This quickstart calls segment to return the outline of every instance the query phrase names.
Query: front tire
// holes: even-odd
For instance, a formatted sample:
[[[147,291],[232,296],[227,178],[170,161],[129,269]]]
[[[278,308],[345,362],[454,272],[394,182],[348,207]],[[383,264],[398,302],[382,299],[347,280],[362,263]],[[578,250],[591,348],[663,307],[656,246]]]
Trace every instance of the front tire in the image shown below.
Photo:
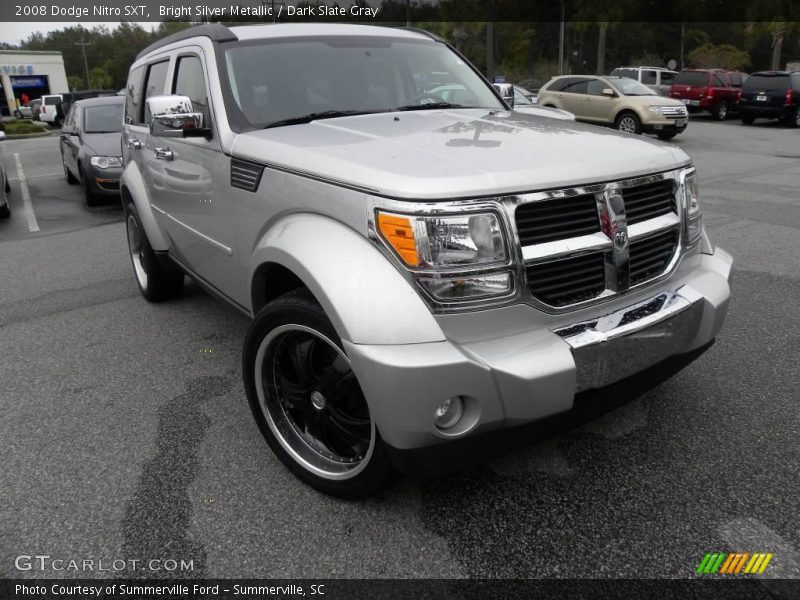
[[[150,302],[160,302],[178,297],[182,294],[184,286],[184,273],[177,268],[171,268],[161,263],[150,245],[135,206],[132,201],[125,206],[126,227],[129,251],[136,281],[142,295]]]
[[[243,377],[251,411],[268,445],[283,464],[301,480],[323,493],[344,498],[359,498],[372,495],[388,485],[393,472],[388,454],[370,413],[369,407],[336,332],[323,310],[307,290],[302,289],[287,293],[272,301],[260,311],[248,330],[243,349]]]
[[[6,204],[2,207],[0,207],[0,219],[5,219],[10,217],[10,208],[6,199]]]
[[[795,128],[800,128],[800,107],[796,107],[793,115],[791,115],[788,121],[789,126]]]
[[[640,134],[642,129],[641,126],[641,121],[637,115],[630,111],[625,111],[618,116],[615,122],[615,128],[622,132],[634,134]]]
[[[63,153],[62,156],[62,164],[64,171],[66,181],[69,185],[73,185],[78,183],[78,179],[70,172],[64,160]]]
[[[22,119],[22,114],[19,110],[15,110],[14,113],[14,117],[17,119]]]

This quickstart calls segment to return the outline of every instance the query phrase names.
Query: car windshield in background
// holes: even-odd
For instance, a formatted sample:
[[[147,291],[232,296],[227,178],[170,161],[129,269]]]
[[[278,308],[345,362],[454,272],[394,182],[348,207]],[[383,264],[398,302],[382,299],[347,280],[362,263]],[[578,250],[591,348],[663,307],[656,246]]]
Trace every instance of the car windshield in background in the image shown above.
[[[635,80],[624,77],[617,78],[609,77],[609,81],[614,85],[621,94],[628,96],[650,96],[654,95],[653,90]]]
[[[784,74],[780,75],[752,75],[744,82],[743,91],[757,91],[761,90],[768,91],[777,91],[784,92],[791,87],[789,75]]]
[[[515,106],[528,105],[534,105],[534,103],[530,100],[518,89],[514,87],[514,102]]]
[[[708,85],[708,74],[704,72],[680,72],[673,81],[673,84],[703,87]]]
[[[117,103],[115,104],[92,106],[86,107],[84,111],[84,131],[87,133],[112,133],[121,131],[123,103]]]
[[[503,108],[494,93],[468,65],[444,45],[432,41],[363,36],[353,37],[332,36],[313,39],[247,42],[226,46],[223,69],[230,86],[230,94],[224,94],[233,126],[242,130],[261,128],[302,119],[306,116],[320,114],[335,116],[339,113],[372,113],[431,108],[477,107],[495,110]]]

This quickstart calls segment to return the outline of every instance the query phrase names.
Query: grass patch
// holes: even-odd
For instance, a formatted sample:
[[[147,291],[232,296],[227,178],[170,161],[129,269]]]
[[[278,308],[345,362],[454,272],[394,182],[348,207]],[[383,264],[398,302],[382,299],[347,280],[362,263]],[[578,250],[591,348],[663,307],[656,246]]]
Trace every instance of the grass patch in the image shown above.
[[[5,122],[5,131],[7,135],[33,134],[48,131],[45,127],[35,122],[27,120],[18,120],[14,121],[9,121]]]

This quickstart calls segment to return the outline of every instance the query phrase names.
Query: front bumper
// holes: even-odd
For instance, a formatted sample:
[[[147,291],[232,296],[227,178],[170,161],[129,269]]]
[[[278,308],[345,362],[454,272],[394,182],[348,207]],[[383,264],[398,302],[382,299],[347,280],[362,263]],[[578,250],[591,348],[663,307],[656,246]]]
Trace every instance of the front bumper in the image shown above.
[[[123,169],[114,167],[103,169],[98,168],[89,164],[84,166],[85,172],[90,186],[93,193],[97,195],[114,196],[118,196],[120,192],[120,180]]]
[[[558,325],[517,332],[507,331],[480,339],[397,345],[360,345],[342,341],[366,396],[382,438],[393,449],[404,450],[430,446],[500,428],[517,426],[571,409],[577,393],[603,388],[657,364],[670,357],[690,353],[712,342],[723,324],[729,300],[732,257],[718,247],[714,254],[698,254],[692,267],[650,289],[647,294],[612,309],[595,306],[594,315]],[[453,428],[442,431],[433,426],[433,413],[444,400],[459,395],[465,404],[462,418]],[[484,314],[474,313],[474,320],[490,319]]]
[[[673,132],[682,133],[688,126],[688,116],[681,119],[676,119],[653,121],[643,122],[642,127],[643,132],[648,133],[654,133]]]

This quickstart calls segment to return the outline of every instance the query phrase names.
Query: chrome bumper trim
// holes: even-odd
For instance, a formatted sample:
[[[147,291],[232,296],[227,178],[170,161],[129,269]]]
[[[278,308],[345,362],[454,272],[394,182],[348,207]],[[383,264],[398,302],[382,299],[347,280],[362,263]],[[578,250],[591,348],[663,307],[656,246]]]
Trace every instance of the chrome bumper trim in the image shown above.
[[[684,286],[673,292],[665,292],[646,300],[595,319],[560,328],[554,331],[571,347],[576,366],[577,391],[603,387],[632,375],[684,350],[696,335],[703,312],[703,296],[689,286]]]

